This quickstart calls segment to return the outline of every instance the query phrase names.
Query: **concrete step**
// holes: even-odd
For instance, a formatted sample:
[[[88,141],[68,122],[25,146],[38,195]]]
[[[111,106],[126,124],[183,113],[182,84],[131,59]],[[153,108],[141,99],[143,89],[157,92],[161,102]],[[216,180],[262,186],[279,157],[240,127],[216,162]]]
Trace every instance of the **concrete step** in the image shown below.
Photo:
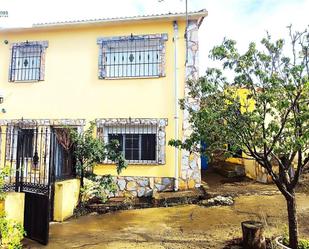
[[[225,177],[230,178],[244,177],[245,175],[245,169],[243,165],[226,162],[219,162],[215,164],[217,165],[213,165],[214,170],[221,175]]]

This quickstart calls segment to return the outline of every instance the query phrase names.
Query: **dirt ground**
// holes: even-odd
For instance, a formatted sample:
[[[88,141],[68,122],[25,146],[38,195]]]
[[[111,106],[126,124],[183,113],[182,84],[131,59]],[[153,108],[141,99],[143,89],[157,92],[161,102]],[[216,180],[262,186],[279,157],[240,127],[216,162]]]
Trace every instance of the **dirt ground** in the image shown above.
[[[227,241],[241,236],[240,222],[247,220],[261,220],[265,225],[265,232],[267,236],[278,235],[284,231],[286,222],[286,209],[285,202],[274,186],[255,183],[251,181],[237,182],[224,182],[218,175],[219,179],[207,182],[212,194],[232,194],[235,198],[234,206],[217,207],[205,207],[197,205],[187,205],[165,208],[154,208],[122,211],[101,215],[91,215],[74,219],[61,223],[55,223],[50,225],[50,242],[48,246],[44,247],[30,241],[26,241],[26,248],[50,248],[54,249],[75,248],[128,249],[132,248],[139,249],[145,248],[150,249],[184,249],[203,248],[216,249],[223,248]],[[309,192],[299,193],[297,198],[300,230],[301,237],[309,238]]]
[[[279,195],[269,196],[264,196],[254,195],[252,196],[245,196],[236,198],[234,206],[228,207],[215,207],[207,208],[196,205],[189,205],[167,208],[154,208],[139,210],[133,210],[123,211],[97,216],[88,216],[75,219],[62,223],[56,223],[51,225],[50,238],[50,244],[46,247],[42,247],[33,243],[28,243],[28,248],[49,248],[57,249],[70,248],[108,248],[113,249],[138,248],[159,248],[163,249],[192,248],[223,248],[226,242],[231,239],[241,236],[240,222],[248,219],[261,220],[266,224],[266,235],[280,234],[283,230],[284,226],[286,213],[284,200]],[[299,194],[298,199],[298,206],[300,226],[300,232],[302,237],[309,237],[309,196],[304,194]]]
[[[226,178],[220,175],[215,172],[211,168],[206,171],[202,171],[202,181],[203,185],[209,195],[217,196],[216,195],[231,196],[254,195],[252,194],[267,195],[280,194],[277,188],[274,184],[262,184],[251,180],[245,177],[241,178]],[[309,184],[309,177],[308,182]]]

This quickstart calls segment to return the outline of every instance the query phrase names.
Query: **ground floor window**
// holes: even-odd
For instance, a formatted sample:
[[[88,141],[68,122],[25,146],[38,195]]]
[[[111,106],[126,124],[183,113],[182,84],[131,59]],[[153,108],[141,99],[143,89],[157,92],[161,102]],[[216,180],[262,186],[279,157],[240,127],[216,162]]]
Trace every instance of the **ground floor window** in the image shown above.
[[[37,139],[38,135],[38,131],[33,128],[19,129],[16,128],[12,126],[7,127],[6,138],[6,160],[16,160],[17,152],[19,155],[19,157],[27,158],[31,158],[30,159],[34,156],[34,152],[35,142]]]
[[[127,160],[134,160],[143,161],[145,160],[156,161],[156,134],[131,134],[127,133],[125,134],[108,134],[108,141],[114,140],[118,140],[118,141],[120,145],[120,150],[124,153],[126,161]]]
[[[165,127],[167,124],[167,119],[101,119],[97,121],[98,127],[98,133],[105,143],[108,143],[113,140],[117,140],[119,143],[119,150],[123,152],[126,160],[131,164],[165,164]],[[110,163],[107,160],[106,163]]]

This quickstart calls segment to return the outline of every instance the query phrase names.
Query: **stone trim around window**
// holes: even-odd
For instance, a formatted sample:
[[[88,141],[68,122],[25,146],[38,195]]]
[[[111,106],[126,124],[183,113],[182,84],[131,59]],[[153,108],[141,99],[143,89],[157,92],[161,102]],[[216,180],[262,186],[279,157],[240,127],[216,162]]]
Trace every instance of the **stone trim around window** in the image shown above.
[[[101,79],[111,79],[132,78],[153,78],[156,76],[148,76],[150,77],[144,76],[124,77],[120,76],[116,78],[111,78],[107,77],[105,67],[105,62],[103,59],[103,55],[106,50],[106,44],[110,41],[126,41],[130,39],[160,39],[160,59],[161,63],[159,67],[159,77],[165,77],[166,75],[166,45],[165,43],[168,39],[168,35],[167,33],[163,33],[162,34],[158,34],[136,35],[120,36],[108,37],[101,37],[97,38],[97,45],[99,45],[98,71],[98,78]]]
[[[168,124],[168,119],[142,118],[108,118],[106,119],[96,119],[96,123],[98,130],[97,135],[102,139],[103,139],[104,129],[104,127],[111,126],[115,127],[120,126],[126,125],[131,126],[156,126],[157,138],[156,147],[157,145],[158,151],[156,162],[152,162],[144,163],[144,162],[141,164],[158,165],[164,165],[166,162],[166,133],[165,128]],[[133,163],[136,164],[140,164],[138,163]]]
[[[12,51],[14,47],[21,47],[27,45],[32,46],[39,45],[42,47],[42,51],[40,61],[40,79],[39,77],[38,81],[43,81],[45,77],[45,60],[46,48],[47,48],[49,44],[48,41],[28,41],[24,42],[12,43],[10,47],[10,51],[11,56],[9,66],[8,81],[11,82],[15,82],[15,75],[13,75],[12,67],[13,59],[14,59],[12,56]]]
[[[0,122],[0,126],[9,125],[16,125],[21,124],[28,127],[34,126],[81,126],[85,126],[87,120],[83,119],[1,119]]]

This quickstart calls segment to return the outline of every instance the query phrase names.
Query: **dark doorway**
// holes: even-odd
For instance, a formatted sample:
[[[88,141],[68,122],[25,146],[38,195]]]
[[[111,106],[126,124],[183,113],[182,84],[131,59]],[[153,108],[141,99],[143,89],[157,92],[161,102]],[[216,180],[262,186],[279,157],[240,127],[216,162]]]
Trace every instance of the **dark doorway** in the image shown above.
[[[75,163],[76,161],[74,155],[74,148],[73,144],[70,139],[69,130],[64,128],[54,128],[53,130],[55,135],[54,142],[54,156],[53,154],[55,169],[55,179],[58,180],[63,180],[73,178],[75,177]]]

